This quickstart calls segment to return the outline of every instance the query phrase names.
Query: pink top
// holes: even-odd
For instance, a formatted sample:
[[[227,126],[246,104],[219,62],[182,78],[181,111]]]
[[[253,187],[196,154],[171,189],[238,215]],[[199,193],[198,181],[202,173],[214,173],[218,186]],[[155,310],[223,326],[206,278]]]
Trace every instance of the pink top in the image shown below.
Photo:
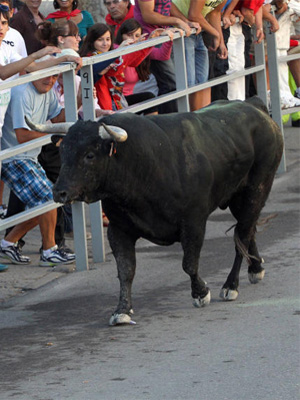
[[[123,90],[124,95],[127,96],[133,94],[135,85],[139,80],[139,78],[135,67],[126,67],[125,71],[124,72],[125,78],[125,82]],[[161,47],[159,48],[154,47],[149,55],[150,59],[153,59],[162,61],[167,60],[170,58],[172,49],[172,43],[173,42],[170,41],[163,43]]]

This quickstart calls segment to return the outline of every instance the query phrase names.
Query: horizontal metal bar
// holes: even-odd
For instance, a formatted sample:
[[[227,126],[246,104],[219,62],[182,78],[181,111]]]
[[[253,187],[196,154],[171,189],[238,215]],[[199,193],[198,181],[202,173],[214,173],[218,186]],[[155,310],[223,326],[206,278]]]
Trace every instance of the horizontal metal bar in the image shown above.
[[[283,56],[279,56],[278,58],[278,62],[286,62],[291,61],[296,59],[300,59],[300,53],[296,54],[294,54]]]
[[[18,145],[12,148],[7,149],[0,151],[0,161],[2,161],[8,158],[10,158],[14,156],[28,151],[34,149],[38,147],[41,147],[49,143],[51,143],[51,136],[53,135],[44,135],[46,136],[37,139],[31,140],[30,141],[23,144]]]
[[[290,114],[298,112],[300,112],[300,106],[296,107],[293,107],[285,109],[281,109],[281,114],[283,115]]]
[[[0,220],[0,231],[2,231],[10,227],[38,216],[52,210],[57,208],[63,205],[64,204],[56,203],[53,201],[49,201],[43,204],[27,210],[16,215],[3,219]]]
[[[168,101],[180,98],[192,93],[227,82],[233,79],[238,78],[242,76],[246,76],[256,72],[262,71],[264,69],[264,65],[258,65],[260,66],[250,67],[245,69],[241,71],[238,71],[229,75],[224,75],[220,77],[211,79],[205,83],[200,84],[192,86],[182,90],[178,90],[171,92],[168,94],[159,96],[154,99],[149,100],[137,105],[133,105],[119,111],[120,113],[129,112],[138,112],[154,106],[159,105]]]
[[[76,69],[77,65],[76,63],[72,62],[66,62],[56,66],[47,68],[37,71],[23,75],[13,80],[9,81],[2,81],[0,84],[0,90],[4,90],[5,89],[10,88],[21,85],[22,84],[40,79],[46,77],[59,74],[67,71],[74,70]]]
[[[159,36],[161,37],[150,39],[134,44],[115,49],[103,54],[96,55],[92,57],[82,57],[83,62],[83,66],[90,65],[103,61],[117,58],[117,57],[135,52],[139,50],[147,48],[156,46],[163,43],[170,41],[169,36]],[[180,37],[180,33],[174,33],[174,40]]]

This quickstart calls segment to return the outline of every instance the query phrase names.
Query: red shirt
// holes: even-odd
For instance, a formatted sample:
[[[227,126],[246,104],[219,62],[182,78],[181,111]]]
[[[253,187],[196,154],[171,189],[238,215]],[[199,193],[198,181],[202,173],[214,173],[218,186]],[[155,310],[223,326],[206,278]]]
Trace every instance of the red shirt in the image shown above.
[[[247,8],[251,10],[253,10],[254,14],[255,15],[263,4],[264,2],[264,0],[240,0],[236,8],[239,9],[243,8],[241,7]]]

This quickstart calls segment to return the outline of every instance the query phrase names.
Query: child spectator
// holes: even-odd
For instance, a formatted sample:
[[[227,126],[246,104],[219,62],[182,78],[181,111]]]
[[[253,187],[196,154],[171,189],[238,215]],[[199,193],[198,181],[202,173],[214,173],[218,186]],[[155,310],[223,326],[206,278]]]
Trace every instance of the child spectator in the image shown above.
[[[168,60],[170,58],[172,49],[172,42],[169,41],[162,44],[161,47],[154,47],[149,55],[136,68],[128,66],[124,71],[125,77],[125,83],[123,91],[124,95],[127,96],[135,93],[139,93],[149,91],[157,96],[158,92],[157,82],[153,74],[150,73],[150,61],[152,58],[164,60]],[[134,44],[142,38],[142,28],[138,21],[132,18],[133,19],[127,19],[121,26],[118,31],[116,38],[116,44],[120,45],[124,41],[131,38]],[[166,31],[173,38],[171,30]]]
[[[127,54],[117,59],[115,63],[111,64],[101,72],[101,76],[95,84],[97,92],[97,96],[100,107],[104,109],[119,110],[130,105],[155,97],[152,93],[141,93],[129,96],[126,99],[123,93],[123,89],[125,81],[124,74],[125,69],[129,66],[134,67],[138,66],[147,56],[151,52],[151,48],[147,48],[133,53]],[[99,23],[94,25],[89,31],[87,36],[84,41],[83,45],[80,52],[81,56],[93,56],[99,54],[101,54],[113,49],[113,39],[111,31],[107,25]],[[133,39],[129,39],[122,43],[122,45],[127,45],[133,43]],[[161,32],[156,31],[150,36],[153,37],[158,36]]]

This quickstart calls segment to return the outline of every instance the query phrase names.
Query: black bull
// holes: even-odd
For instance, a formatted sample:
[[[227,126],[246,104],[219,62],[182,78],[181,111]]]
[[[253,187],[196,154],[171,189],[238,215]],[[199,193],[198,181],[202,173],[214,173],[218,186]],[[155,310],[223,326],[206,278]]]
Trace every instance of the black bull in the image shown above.
[[[208,216],[218,207],[224,209],[228,207],[237,221],[234,234],[236,254],[232,269],[219,295],[226,300],[235,300],[238,294],[239,273],[243,257],[247,258],[250,283],[255,283],[264,278],[264,271],[255,241],[256,223],[271,189],[274,177],[282,155],[283,141],[279,128],[268,115],[261,102],[256,99],[251,102],[218,102],[196,113],[182,113],[144,117],[128,113],[104,117],[100,122],[122,128],[128,132],[128,140],[117,144],[113,138],[103,139],[98,134],[99,122],[78,122],[70,128],[61,146],[62,169],[53,190],[55,202],[68,202],[77,200],[89,203],[102,199],[104,211],[110,221],[107,233],[110,245],[117,263],[120,292],[119,304],[109,324],[131,323],[132,304],[131,289],[136,267],[135,244],[138,238],[142,237],[160,245],[169,245],[180,241],[183,249],[183,269],[190,277],[194,305],[199,307],[210,303],[210,291],[198,273],[198,264]]]

